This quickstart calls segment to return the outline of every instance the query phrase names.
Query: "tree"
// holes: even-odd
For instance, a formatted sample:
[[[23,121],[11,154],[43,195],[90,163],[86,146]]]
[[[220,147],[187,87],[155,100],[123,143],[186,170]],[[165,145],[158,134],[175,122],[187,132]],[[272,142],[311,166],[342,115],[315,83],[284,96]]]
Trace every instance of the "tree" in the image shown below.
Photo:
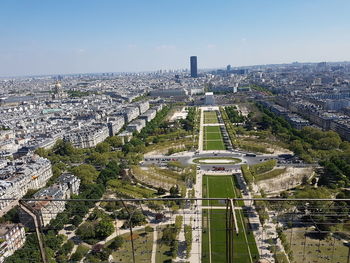
[[[108,161],[108,159],[106,155],[98,152],[93,152],[87,159],[88,162],[96,166],[98,166],[103,167],[107,165]]]
[[[63,140],[57,140],[57,141],[53,147],[53,152],[56,154],[63,156],[69,156],[74,154],[75,153],[75,149],[71,143]]]
[[[303,175],[302,180],[302,185],[306,185],[309,184],[308,180],[309,180],[307,175]]]
[[[116,236],[108,247],[111,249],[116,250],[117,250],[122,247],[123,243],[124,245],[124,240],[121,236],[117,236],[117,238]]]
[[[163,195],[167,192],[166,191],[164,188],[160,187],[157,189],[157,194],[159,195]]]
[[[63,242],[64,238],[64,235],[56,235],[55,231],[49,230],[44,237],[45,241],[45,245],[55,251],[57,251],[60,247]]]
[[[83,239],[88,239],[96,237],[96,234],[95,227],[94,223],[90,222],[86,222],[79,226],[79,227],[76,232],[78,236],[79,236]]]
[[[15,263],[30,262],[37,263],[42,262],[39,250],[37,249],[38,243],[37,239],[35,235],[36,234],[30,234],[26,236],[26,241],[24,245],[21,249],[16,250],[14,254],[13,255],[6,258],[6,263]]]
[[[146,226],[145,228],[145,232],[149,232],[147,233],[151,232],[154,232],[154,228],[150,226]]]
[[[110,136],[112,137],[108,137],[106,140],[107,143],[111,145],[109,146],[115,147],[113,148],[121,147],[123,145],[122,138],[117,136]]]
[[[166,228],[163,229],[162,238],[162,242],[168,245],[170,245],[175,241],[176,237],[176,232],[175,227],[171,225],[167,225]]]
[[[114,226],[111,220],[102,219],[96,226],[96,236],[103,239],[107,237],[112,234],[114,230]]]
[[[106,142],[102,142],[98,144],[97,144],[95,148],[97,152],[101,153],[105,153],[111,151],[110,145]]]
[[[321,149],[322,150],[328,150],[337,149],[339,146],[341,142],[341,139],[338,137],[330,137],[326,138],[323,138],[319,140],[318,141],[316,144],[317,148]]]
[[[176,186],[172,186],[170,189],[170,194],[172,197],[176,197],[179,193],[179,188],[177,184]]]
[[[48,151],[43,148],[38,148],[35,150],[35,154],[36,154],[44,158],[48,158]]]
[[[305,215],[309,215],[304,218],[307,222],[313,223],[318,230],[325,231],[329,231],[331,226],[332,218],[327,218],[327,215],[332,214],[329,212],[331,208],[332,202],[316,201],[311,201],[314,199],[326,199],[331,197],[331,192],[324,187],[313,188],[309,186],[303,189],[303,191],[300,191],[295,194],[295,198],[300,198],[309,199],[308,203],[302,202],[296,202],[297,208],[301,211],[305,211]]]
[[[82,217],[80,215],[76,215],[76,217],[75,215],[71,221],[72,224],[77,227],[82,223]]]
[[[82,184],[87,184],[95,182],[97,178],[98,174],[98,173],[94,166],[87,164],[82,164],[78,166],[77,166],[72,169],[72,173],[76,176],[82,180]]]
[[[68,240],[67,242],[63,244],[61,248],[58,250],[57,254],[60,255],[65,255],[69,254],[72,250],[74,246],[74,242],[72,240]]]
[[[81,260],[87,253],[89,251],[89,247],[88,249],[87,247],[83,245],[79,245],[75,253],[71,256],[71,260],[77,262]]]

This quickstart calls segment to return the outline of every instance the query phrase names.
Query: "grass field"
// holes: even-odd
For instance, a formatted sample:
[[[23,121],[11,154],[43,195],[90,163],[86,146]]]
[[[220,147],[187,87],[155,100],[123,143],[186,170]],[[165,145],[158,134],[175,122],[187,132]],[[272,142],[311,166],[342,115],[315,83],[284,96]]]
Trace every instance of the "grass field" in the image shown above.
[[[202,216],[203,227],[202,242],[202,263],[210,263],[210,255],[211,257],[211,262],[213,263],[226,262],[226,233],[225,229],[226,225],[225,220],[225,209],[204,209]],[[209,254],[211,250],[211,255]]]
[[[223,141],[221,133],[220,126],[204,126],[204,141],[203,146],[204,144],[204,150],[225,150],[226,148]]]
[[[146,233],[142,230],[133,232],[134,240],[135,256],[136,262],[151,262],[152,251],[153,239],[153,233]],[[132,250],[130,238],[130,234],[125,234],[121,236],[124,238],[124,243],[122,247],[118,250],[112,252],[112,255],[114,262],[133,262],[132,257]]]
[[[304,235],[312,229],[300,228],[293,228],[293,231],[290,229],[284,231],[287,237],[287,242],[291,241],[290,247],[293,252],[294,259],[293,263],[296,262],[315,262],[320,263],[331,262],[344,263],[348,262],[348,256],[349,248],[344,245],[342,241],[334,238],[329,237],[324,239],[320,240],[316,238],[312,238],[312,235]]]
[[[203,178],[202,194],[203,198],[235,198],[238,194],[234,186],[234,180],[233,176],[227,175],[228,176],[205,175]],[[225,206],[226,205],[224,201],[218,200],[205,200],[204,202],[203,200],[203,205],[221,206]]]
[[[156,263],[160,263],[173,262],[172,260],[173,260],[172,256],[171,247],[163,242],[161,242],[162,237],[162,233],[161,233],[165,227],[165,225],[164,225],[160,227],[157,227],[158,236],[156,252]],[[151,262],[150,260],[149,262]],[[154,251],[153,252],[154,254]]]
[[[202,262],[206,263],[210,263],[210,256],[212,263],[219,263],[226,262],[226,226],[225,209],[204,209],[202,217],[203,223],[202,246]],[[247,227],[243,220],[241,220],[242,212],[241,210],[237,210],[236,215],[239,231],[238,235],[234,235],[233,241],[234,245],[234,262],[241,263],[248,263],[255,262],[259,257],[258,251],[253,234],[253,233],[247,231]]]
[[[226,234],[225,230],[226,224],[225,217],[226,209],[204,209],[202,217],[203,221],[202,250],[202,262],[210,262],[210,250],[211,252],[211,262],[225,262],[226,258]],[[245,263],[255,262],[259,256],[253,233],[248,230],[248,220],[244,215],[242,209],[236,209],[236,215],[237,223],[239,231],[239,235],[234,235],[234,262]],[[203,197],[222,198],[239,198],[241,195],[235,176],[215,176],[205,175],[203,178]],[[211,200],[213,201],[203,201],[203,205],[224,206],[223,202]],[[237,205],[242,206],[244,202],[241,202]]]
[[[214,124],[218,123],[218,119],[217,114],[215,111],[204,111],[204,124]]]

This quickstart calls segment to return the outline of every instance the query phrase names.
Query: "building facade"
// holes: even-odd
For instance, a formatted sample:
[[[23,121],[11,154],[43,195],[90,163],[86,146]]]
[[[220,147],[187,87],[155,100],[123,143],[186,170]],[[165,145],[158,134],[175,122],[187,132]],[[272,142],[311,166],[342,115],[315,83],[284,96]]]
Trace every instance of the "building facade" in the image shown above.
[[[80,179],[73,175],[74,174],[64,173],[57,180],[55,184],[49,187],[43,189],[36,193],[34,196],[35,199],[43,199],[39,201],[29,201],[28,204],[29,209],[39,216],[42,226],[47,226],[51,220],[56,218],[58,214],[64,211],[66,202],[64,201],[54,201],[51,199],[70,199],[73,194],[76,195],[79,193]],[[34,223],[31,216],[25,211],[21,209],[19,214],[21,223],[30,228],[34,228]]]
[[[197,70],[197,56],[191,56],[190,59],[190,66],[191,76],[192,78],[196,78],[198,77]]]
[[[25,156],[14,161],[8,162],[7,166],[0,170],[0,198],[4,199],[9,198],[20,199],[26,194],[29,189],[38,189],[45,186],[48,180],[52,177],[52,173],[51,164],[49,160],[45,158],[40,157],[37,155],[31,155],[29,156]],[[2,200],[0,203],[0,212],[2,213],[13,207],[15,201],[6,200]]]
[[[7,223],[3,224],[0,224],[0,263],[4,262],[5,258],[10,256],[18,249],[22,247],[25,242],[26,239],[25,232],[23,225],[19,224],[14,224]]]

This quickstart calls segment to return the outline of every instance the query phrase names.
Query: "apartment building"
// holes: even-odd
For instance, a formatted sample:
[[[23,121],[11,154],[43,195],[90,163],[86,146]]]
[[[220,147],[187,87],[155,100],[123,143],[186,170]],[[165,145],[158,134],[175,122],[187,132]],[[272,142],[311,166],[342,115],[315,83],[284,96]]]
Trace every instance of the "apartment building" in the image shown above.
[[[23,197],[29,189],[38,189],[45,186],[47,182],[52,176],[51,164],[49,160],[45,158],[40,157],[37,155],[29,155],[7,163],[7,166],[6,166],[0,170],[0,198],[4,199],[9,198],[19,199]],[[15,201],[6,200],[2,200],[0,203],[0,212],[4,212],[9,209],[13,206]]]
[[[15,224],[5,223],[4,224],[0,224],[0,263],[4,262],[6,257],[8,257],[12,255],[16,250],[22,247],[25,242],[26,239],[25,232],[23,225],[19,224]]]
[[[64,201],[54,201],[54,199],[69,199],[73,194],[76,195],[79,193],[80,179],[72,174],[66,173],[61,175],[53,186],[45,188],[36,193],[33,197],[36,199],[42,199],[39,201],[32,201],[28,202],[29,207],[35,214],[39,216],[42,226],[47,226],[51,220],[56,218],[58,214],[64,211],[66,202]],[[25,210],[20,210],[20,221],[26,226],[30,228],[34,228],[34,223],[31,216],[24,211]]]

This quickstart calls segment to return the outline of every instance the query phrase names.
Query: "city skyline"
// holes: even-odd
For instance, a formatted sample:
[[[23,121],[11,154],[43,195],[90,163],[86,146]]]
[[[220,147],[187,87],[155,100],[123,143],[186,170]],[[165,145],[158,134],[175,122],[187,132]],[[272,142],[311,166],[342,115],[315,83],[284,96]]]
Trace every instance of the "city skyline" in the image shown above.
[[[350,36],[347,34],[350,23],[345,10],[349,10],[350,3],[342,0],[332,1],[318,1],[317,6],[311,1],[298,0],[291,3],[249,1],[249,4],[234,0],[231,4],[224,1],[215,5],[208,1],[192,2],[179,1],[175,4],[160,1],[123,3],[108,1],[84,1],[49,3],[44,4],[40,1],[23,2],[2,1],[3,15],[0,19],[2,26],[0,32],[2,39],[0,46],[0,76],[67,74],[94,72],[135,72],[154,71],[160,69],[172,69],[189,68],[188,57],[193,54],[200,58],[199,68],[219,68],[231,63],[232,67],[266,64],[277,64],[294,62],[349,61]]]

